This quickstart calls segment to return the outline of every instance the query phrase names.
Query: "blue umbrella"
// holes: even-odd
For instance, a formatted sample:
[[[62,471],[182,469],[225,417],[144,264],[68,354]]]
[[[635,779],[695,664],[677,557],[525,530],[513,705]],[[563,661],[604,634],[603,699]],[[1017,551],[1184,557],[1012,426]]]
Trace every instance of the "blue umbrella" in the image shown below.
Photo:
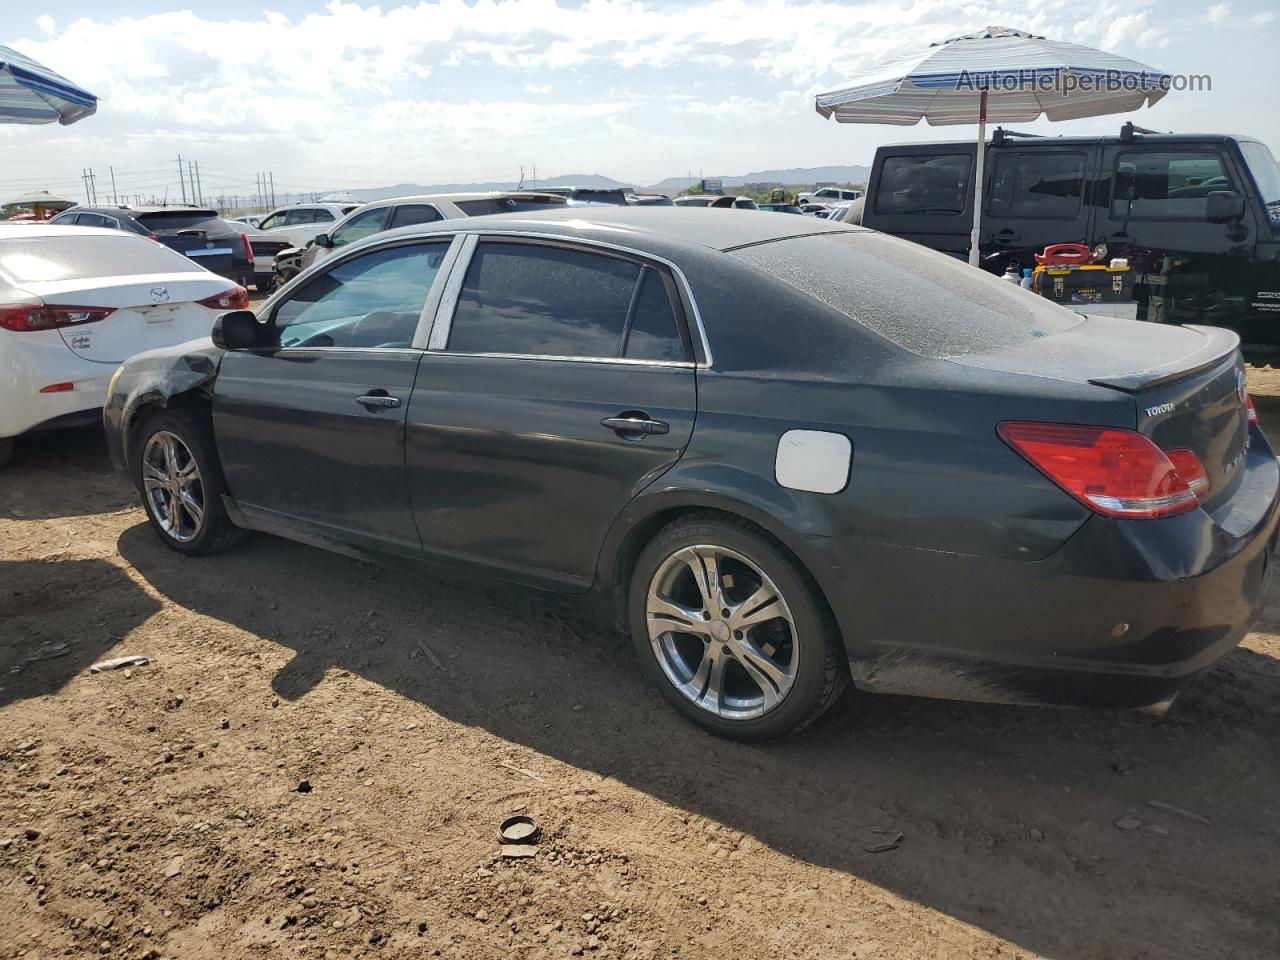
[[[6,46],[0,46],[0,123],[44,124],[56,122],[67,125],[95,113],[98,97],[73,84],[57,73]]]

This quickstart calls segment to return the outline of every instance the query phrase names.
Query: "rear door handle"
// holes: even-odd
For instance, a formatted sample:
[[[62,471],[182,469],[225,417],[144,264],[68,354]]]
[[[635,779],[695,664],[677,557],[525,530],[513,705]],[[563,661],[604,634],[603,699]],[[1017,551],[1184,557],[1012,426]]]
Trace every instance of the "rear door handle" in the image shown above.
[[[608,417],[601,420],[601,425],[615,432],[624,438],[639,438],[650,435],[664,435],[670,433],[670,425],[666,422],[649,418],[643,414],[632,414],[613,417]]]
[[[393,397],[381,390],[376,390],[357,398],[357,402],[368,409],[389,408],[397,408],[401,406],[401,398]]]
[[[993,240],[998,243],[1008,243],[1018,241],[1022,238],[1017,234],[1009,230],[1005,229],[994,235]]]

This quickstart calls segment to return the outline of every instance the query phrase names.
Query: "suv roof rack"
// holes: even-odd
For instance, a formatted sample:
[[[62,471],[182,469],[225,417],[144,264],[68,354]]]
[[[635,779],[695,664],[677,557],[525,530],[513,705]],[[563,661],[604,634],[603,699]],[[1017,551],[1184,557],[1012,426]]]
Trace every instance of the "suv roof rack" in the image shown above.
[[[1136,135],[1140,134],[1153,135],[1158,135],[1162,132],[1141,127],[1136,126],[1131,120],[1122,125],[1120,133],[1120,138],[1122,142],[1132,142]]]
[[[1041,138],[1041,134],[1025,133],[1016,131],[1008,130],[1002,127],[997,127],[993,134],[992,143],[995,147],[1003,145],[1011,138]]]

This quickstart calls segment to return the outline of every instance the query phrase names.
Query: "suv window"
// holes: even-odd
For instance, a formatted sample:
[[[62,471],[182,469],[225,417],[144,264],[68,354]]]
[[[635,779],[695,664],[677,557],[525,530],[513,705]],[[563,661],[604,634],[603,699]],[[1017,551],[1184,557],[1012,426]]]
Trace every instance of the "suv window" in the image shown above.
[[[971,158],[963,153],[919,157],[907,156],[891,156],[886,158],[882,168],[876,204],[877,214],[911,214],[958,215],[964,213],[970,176]]]
[[[289,347],[363,347],[406,348],[411,345],[426,298],[448,248],[448,240],[380,250],[352,258],[309,281],[277,306],[272,318],[278,346]]]
[[[1218,153],[1209,151],[1136,151],[1117,154],[1111,213],[1112,219],[1204,219],[1209,192],[1234,190]]]
[[[383,207],[366,211],[358,214],[335,230],[332,235],[332,242],[335,247],[351,243],[384,230],[386,226],[386,221],[391,208]]]
[[[416,224],[429,223],[444,219],[435,207],[427,204],[408,204],[395,207],[391,224],[392,228]]]
[[[333,222],[335,218],[333,213],[327,209],[319,208],[311,210],[312,216],[312,222],[320,223],[329,222]]]
[[[557,196],[553,197],[526,198],[504,197],[457,201],[457,206],[468,216],[476,216],[512,212],[529,212],[557,208],[565,205],[565,198]]]
[[[286,225],[286,221],[289,211],[279,211],[263,219],[259,224],[259,229],[264,230],[281,227]]]
[[[640,289],[631,323],[625,338],[623,354],[626,358],[659,361],[685,361],[688,356],[664,275],[652,268],[645,268],[642,273]]]
[[[1023,217],[1042,218],[1075,218],[1081,206],[1085,168],[1085,153],[1022,152],[997,154],[994,161],[988,210],[991,215],[1015,218]]]
[[[293,209],[286,212],[284,216],[284,224],[289,226],[309,224],[315,222],[315,211],[309,208]]]
[[[466,353],[501,353],[547,356],[617,358],[641,266],[633,262],[605,255],[547,245],[483,242],[475,250],[459,297],[447,350]]]

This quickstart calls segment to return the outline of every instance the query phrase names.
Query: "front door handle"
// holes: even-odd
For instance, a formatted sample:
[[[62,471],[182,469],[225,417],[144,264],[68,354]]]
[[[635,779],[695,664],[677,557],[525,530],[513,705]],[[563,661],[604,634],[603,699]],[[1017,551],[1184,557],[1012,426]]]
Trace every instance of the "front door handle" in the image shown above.
[[[1019,241],[1021,237],[1007,228],[992,236],[995,243],[1009,243]]]
[[[638,439],[650,435],[664,435],[670,433],[670,425],[666,422],[649,418],[646,414],[629,412],[620,416],[603,418],[600,422],[602,426],[613,431],[625,439]]]
[[[357,398],[357,402],[368,409],[396,408],[400,407],[402,402],[400,398],[391,396],[382,390],[375,390]]]

